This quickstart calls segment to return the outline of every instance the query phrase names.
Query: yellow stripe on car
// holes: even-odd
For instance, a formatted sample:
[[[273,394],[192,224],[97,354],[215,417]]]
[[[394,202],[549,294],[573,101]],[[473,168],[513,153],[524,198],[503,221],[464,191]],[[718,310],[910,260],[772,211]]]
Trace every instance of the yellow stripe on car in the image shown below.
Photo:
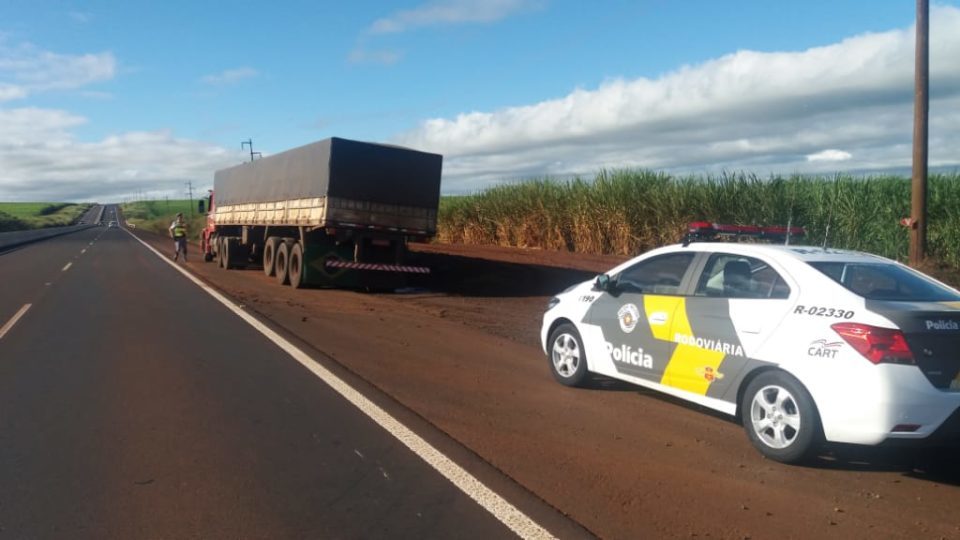
[[[687,315],[685,297],[654,297],[658,299],[666,298],[675,302],[672,314],[673,324],[665,326],[661,334],[654,332],[655,338],[678,342],[674,351],[661,379],[661,384],[705,396],[712,381],[722,377],[718,369],[725,356],[723,352],[700,348],[695,345],[679,343],[676,335],[691,336],[695,335],[692,329]]]

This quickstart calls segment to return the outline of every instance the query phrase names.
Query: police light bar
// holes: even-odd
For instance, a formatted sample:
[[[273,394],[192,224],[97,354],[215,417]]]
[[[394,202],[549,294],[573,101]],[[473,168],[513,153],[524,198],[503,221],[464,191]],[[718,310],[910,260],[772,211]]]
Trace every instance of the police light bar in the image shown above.
[[[727,239],[731,238],[736,239],[744,237],[773,241],[782,241],[786,242],[792,237],[801,237],[805,235],[805,229],[801,227],[769,226],[741,225],[731,225],[700,221],[690,223],[684,243],[685,246],[694,241],[709,241],[721,238]]]

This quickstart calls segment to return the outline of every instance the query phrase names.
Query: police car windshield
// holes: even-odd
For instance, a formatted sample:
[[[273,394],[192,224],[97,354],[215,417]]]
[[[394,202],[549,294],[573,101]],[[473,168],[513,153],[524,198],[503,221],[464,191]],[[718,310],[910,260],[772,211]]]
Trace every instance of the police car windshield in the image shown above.
[[[869,300],[928,302],[955,301],[960,300],[960,294],[925,278],[907,268],[893,264],[871,263],[826,262],[809,262],[809,264],[849,290]]]

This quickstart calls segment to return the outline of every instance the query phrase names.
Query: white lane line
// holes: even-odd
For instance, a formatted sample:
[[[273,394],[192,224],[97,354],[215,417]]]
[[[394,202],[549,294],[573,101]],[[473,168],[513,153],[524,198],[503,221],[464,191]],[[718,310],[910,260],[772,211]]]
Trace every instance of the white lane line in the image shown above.
[[[2,339],[6,334],[18,321],[30,308],[33,304],[24,304],[20,309],[0,330],[0,339]]]
[[[252,316],[244,311],[224,296],[198,279],[129,231],[123,230],[218,301],[270,340],[402,443],[464,493],[520,537],[526,539],[551,539],[555,537],[540,525],[400,422],[341,379],[315,361],[307,354]]]
[[[82,249],[80,253],[83,254],[86,252],[86,248]]]
[[[72,265],[72,262],[69,262],[62,268],[62,272],[64,272],[68,270]]]

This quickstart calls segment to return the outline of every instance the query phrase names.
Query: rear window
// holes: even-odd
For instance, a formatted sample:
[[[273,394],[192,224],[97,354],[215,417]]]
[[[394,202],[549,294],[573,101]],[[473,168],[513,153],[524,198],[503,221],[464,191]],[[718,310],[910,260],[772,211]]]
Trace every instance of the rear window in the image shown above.
[[[899,265],[883,263],[810,262],[809,264],[849,290],[867,299],[874,300],[926,302],[960,301],[960,294],[929,279],[919,273]]]

